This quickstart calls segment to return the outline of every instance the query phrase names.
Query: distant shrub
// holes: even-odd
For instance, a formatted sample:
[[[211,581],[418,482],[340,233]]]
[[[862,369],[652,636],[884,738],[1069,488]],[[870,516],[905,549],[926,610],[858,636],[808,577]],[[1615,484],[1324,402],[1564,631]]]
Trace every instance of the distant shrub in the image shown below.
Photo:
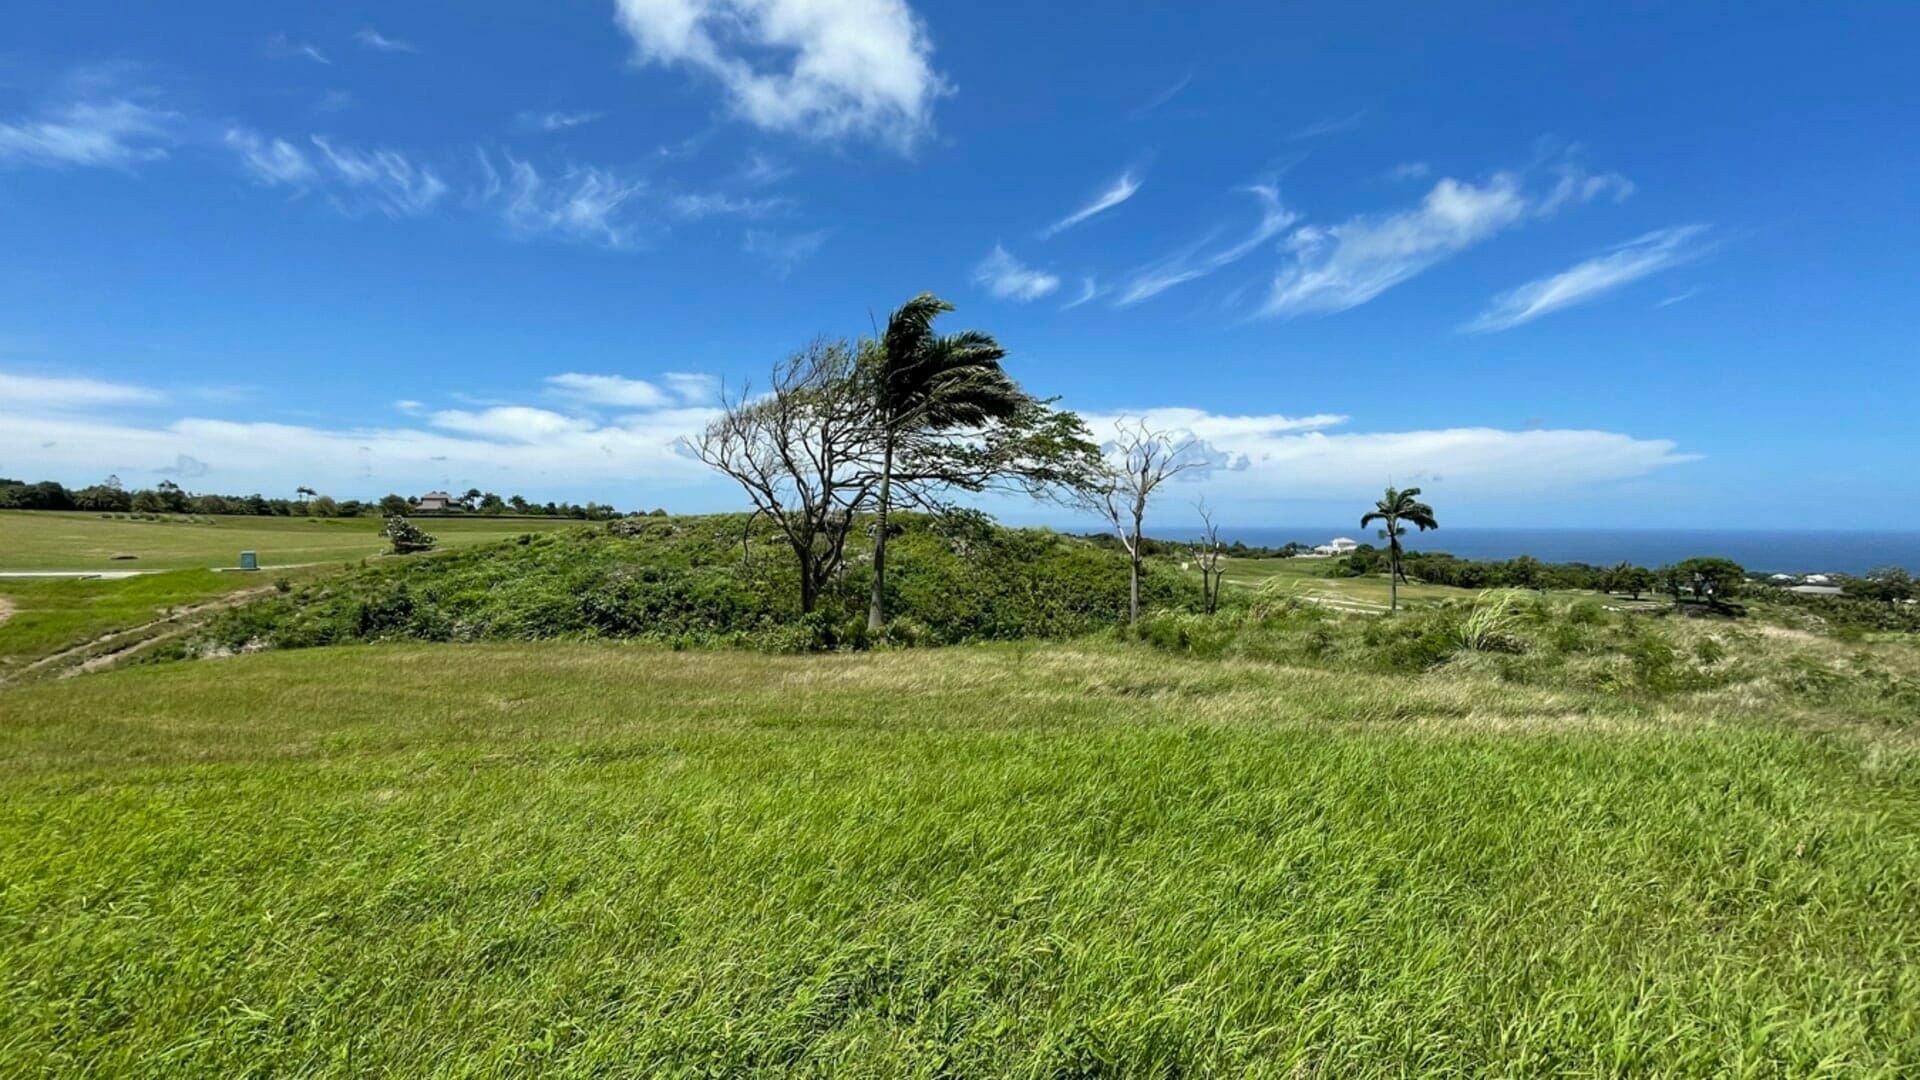
[[[405,554],[429,551],[435,546],[435,538],[418,527],[403,516],[395,515],[387,519],[382,534],[389,540],[393,554]]]

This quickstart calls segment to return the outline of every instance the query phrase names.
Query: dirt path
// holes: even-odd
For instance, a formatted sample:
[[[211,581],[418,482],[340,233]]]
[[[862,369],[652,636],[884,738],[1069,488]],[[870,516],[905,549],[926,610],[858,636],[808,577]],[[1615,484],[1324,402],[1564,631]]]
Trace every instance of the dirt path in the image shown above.
[[[214,614],[272,591],[272,586],[238,591],[204,603],[174,610],[168,614],[137,625],[113,631],[38,659],[22,668],[12,676],[0,675],[0,685],[37,675],[50,675],[61,678],[105,669],[160,642],[172,639],[197,627]]]

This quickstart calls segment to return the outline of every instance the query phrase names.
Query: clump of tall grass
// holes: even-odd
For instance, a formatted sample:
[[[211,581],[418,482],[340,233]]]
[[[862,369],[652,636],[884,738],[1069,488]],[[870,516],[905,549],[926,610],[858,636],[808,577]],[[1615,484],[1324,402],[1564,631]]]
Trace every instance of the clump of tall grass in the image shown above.
[[[1534,599],[1523,590],[1498,589],[1487,591],[1468,604],[1450,630],[1450,638],[1461,649],[1478,652],[1520,653],[1526,651],[1526,644],[1518,633],[1528,606]]]

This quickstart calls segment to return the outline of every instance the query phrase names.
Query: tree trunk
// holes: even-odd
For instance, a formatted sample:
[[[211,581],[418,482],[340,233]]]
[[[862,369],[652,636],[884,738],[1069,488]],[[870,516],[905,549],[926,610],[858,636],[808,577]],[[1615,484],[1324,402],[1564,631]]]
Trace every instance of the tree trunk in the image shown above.
[[[816,560],[811,557],[811,552],[804,552],[795,544],[795,549],[799,564],[800,574],[801,606],[803,614],[810,614],[816,609],[819,589],[816,579]]]
[[[1137,623],[1140,612],[1140,560],[1137,554],[1130,559],[1130,587],[1129,610],[1129,624]]]
[[[1397,612],[1397,587],[1399,579],[1399,554],[1397,547],[1390,551],[1390,612]]]
[[[888,536],[890,501],[890,477],[893,460],[893,441],[890,436],[886,442],[878,497],[876,529],[873,552],[873,570],[868,621],[868,631],[877,632],[884,627],[884,593],[885,559]]]

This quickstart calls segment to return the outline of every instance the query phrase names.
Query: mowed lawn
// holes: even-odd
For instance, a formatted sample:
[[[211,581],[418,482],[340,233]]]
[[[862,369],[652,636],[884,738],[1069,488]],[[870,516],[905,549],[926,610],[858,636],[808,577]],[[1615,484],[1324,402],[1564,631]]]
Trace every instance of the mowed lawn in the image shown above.
[[[1511,686],[1462,675],[1391,677],[1176,659],[1121,645],[1016,646],[802,657],[553,643],[545,646],[355,646],[152,666],[0,692],[0,1074],[373,1075],[1331,1076],[1441,1074],[1914,1076],[1920,1064],[1920,771],[1908,732],[1792,729],[1766,718]]]
[[[241,550],[254,550],[264,566],[283,566],[333,560],[356,559],[383,551],[387,546],[379,534],[384,522],[377,517],[320,519],[231,516],[145,520],[78,512],[0,511],[0,570],[138,570],[237,567]],[[523,533],[585,524],[577,521],[533,518],[422,518],[417,521],[447,547],[495,540]]]

